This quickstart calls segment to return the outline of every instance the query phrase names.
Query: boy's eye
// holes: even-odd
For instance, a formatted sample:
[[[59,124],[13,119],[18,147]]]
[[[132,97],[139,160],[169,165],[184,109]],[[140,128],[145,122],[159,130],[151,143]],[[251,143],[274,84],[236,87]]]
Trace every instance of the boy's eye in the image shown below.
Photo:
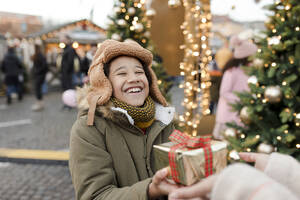
[[[121,75],[122,76],[127,74],[125,72],[121,72],[116,75]]]
[[[138,71],[135,73],[140,74],[144,74],[144,72],[142,71]]]

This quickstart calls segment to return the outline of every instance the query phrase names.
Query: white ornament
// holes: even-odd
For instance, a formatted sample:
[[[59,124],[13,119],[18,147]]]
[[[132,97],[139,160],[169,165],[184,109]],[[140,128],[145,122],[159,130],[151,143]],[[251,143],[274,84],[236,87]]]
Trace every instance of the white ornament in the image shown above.
[[[225,128],[224,135],[226,137],[236,137],[236,130],[233,128],[227,128],[226,130]]]
[[[140,32],[142,32],[144,28],[143,24],[139,23],[136,23],[134,26],[135,31],[139,33]]]
[[[271,45],[278,45],[280,42],[280,37],[278,36],[274,36],[268,40],[268,44]]]
[[[149,38],[151,35],[150,31],[146,31],[144,34],[145,37]]]
[[[281,101],[282,96],[282,92],[279,86],[268,86],[265,91],[264,94],[264,95],[268,102],[273,103],[277,103]]]
[[[262,59],[257,58],[253,60],[253,65],[256,67],[262,67],[264,62],[263,61]]]
[[[121,39],[120,35],[116,33],[112,34],[111,38],[114,40],[120,41]]]
[[[264,153],[269,154],[274,151],[274,149],[272,145],[264,143],[263,143],[259,144],[259,145],[257,149],[258,152],[260,153]]]
[[[117,24],[123,27],[124,27],[128,24],[127,23],[124,19],[119,19],[117,22]]]
[[[128,8],[127,12],[130,16],[134,15],[136,11],[135,8],[131,7],[129,8]]]
[[[252,84],[256,85],[258,82],[257,77],[254,75],[253,75],[249,77],[247,81],[249,83],[247,84]]]
[[[237,151],[235,150],[231,150],[229,154],[230,159],[234,160],[235,161],[241,160],[240,159],[240,157]]]

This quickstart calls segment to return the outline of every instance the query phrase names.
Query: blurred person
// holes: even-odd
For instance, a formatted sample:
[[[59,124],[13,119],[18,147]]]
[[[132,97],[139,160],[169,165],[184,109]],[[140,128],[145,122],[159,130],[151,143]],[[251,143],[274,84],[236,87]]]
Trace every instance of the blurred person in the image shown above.
[[[42,87],[45,81],[45,78],[48,71],[48,65],[45,57],[42,53],[41,50],[41,46],[40,46],[36,44],[35,47],[35,52],[33,56],[31,58],[33,62],[33,72],[34,88],[35,94],[37,101],[31,108],[34,111],[39,111],[43,109],[44,107],[43,101],[43,96]]]
[[[215,60],[217,64],[219,70],[223,70],[224,67],[227,62],[232,58],[233,54],[231,50],[229,48],[227,43],[225,43],[225,44],[222,48],[218,49],[215,55]]]
[[[5,83],[7,87],[6,92],[7,100],[7,104],[11,104],[12,102],[12,96],[11,98],[12,93],[16,91],[18,95],[18,100],[21,101],[23,97],[23,69],[24,71],[23,65],[19,58],[17,56],[15,52],[15,48],[13,46],[9,46],[7,54],[5,55],[1,65],[1,69],[4,74],[4,83]]]
[[[188,199],[199,200],[208,198],[212,200],[264,200],[268,199],[277,200],[293,200],[300,199],[300,163],[291,156],[277,153],[270,154],[272,155],[256,153],[240,153],[240,157],[247,162],[255,162],[255,168],[245,164],[240,163],[231,165],[226,168],[219,174],[213,175],[191,186],[175,190],[169,195],[169,200],[183,200]]]
[[[92,44],[90,49],[91,50],[87,51],[86,56],[89,60],[91,62],[92,61],[95,54],[97,50],[97,45],[93,44]]]
[[[249,56],[254,55],[257,51],[257,46],[248,40],[240,40],[237,36],[233,36],[230,40],[230,44],[233,48],[233,58],[228,61],[225,65],[222,71],[223,75],[220,88],[218,105],[216,113],[216,121],[215,126],[213,131],[213,135],[215,139],[223,139],[222,135],[225,129],[227,128],[226,123],[231,122],[235,122],[241,124],[238,113],[233,111],[230,105],[239,100],[235,93],[236,92],[249,91],[249,89],[247,81],[249,77],[245,73],[241,66],[249,66]]]
[[[78,117],[71,130],[69,167],[77,199],[105,199],[109,200],[136,199],[160,199],[166,196],[171,191],[179,186],[167,180],[168,168],[161,169],[154,174],[153,167],[154,158],[152,152],[153,144],[159,144],[169,141],[168,137],[174,130],[173,120],[175,109],[169,106],[159,90],[157,83],[157,77],[151,68],[153,56],[151,52],[132,41],[120,42],[112,40],[105,40],[97,50],[89,71],[90,85],[78,90],[77,104],[79,108]]]
[[[78,56],[75,50],[72,46],[72,42],[71,38],[67,35],[65,35],[62,41],[66,44],[64,45],[66,45],[62,54],[61,64],[62,82],[62,87],[63,91],[65,91],[69,89],[73,89],[74,88],[73,83],[73,77],[75,68],[74,65],[74,61],[77,56],[78,58]]]

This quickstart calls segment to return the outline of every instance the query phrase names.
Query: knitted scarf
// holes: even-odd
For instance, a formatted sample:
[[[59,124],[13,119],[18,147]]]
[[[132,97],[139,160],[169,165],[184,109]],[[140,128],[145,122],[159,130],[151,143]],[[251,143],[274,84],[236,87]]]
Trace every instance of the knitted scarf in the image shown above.
[[[147,128],[153,123],[155,114],[155,106],[154,102],[150,96],[148,96],[145,101],[143,105],[141,107],[133,106],[132,106],[113,97],[111,99],[115,106],[123,109],[127,111],[127,112],[134,120],[135,125],[140,128],[143,129]]]

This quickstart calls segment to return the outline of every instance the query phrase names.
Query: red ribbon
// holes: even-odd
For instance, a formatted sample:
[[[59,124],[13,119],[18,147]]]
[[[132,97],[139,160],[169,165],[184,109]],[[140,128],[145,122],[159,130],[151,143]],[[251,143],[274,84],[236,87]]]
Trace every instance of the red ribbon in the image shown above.
[[[203,148],[205,157],[205,177],[209,177],[208,176],[213,174],[213,156],[210,143],[211,139],[211,137],[209,136],[205,136],[191,137],[188,135],[179,131],[180,130],[174,130],[172,134],[168,137],[172,142],[176,144],[171,147],[169,152],[168,154],[172,177],[175,182],[179,183],[179,175],[176,169],[176,155],[175,151],[178,149],[186,148],[190,149],[199,148]]]

